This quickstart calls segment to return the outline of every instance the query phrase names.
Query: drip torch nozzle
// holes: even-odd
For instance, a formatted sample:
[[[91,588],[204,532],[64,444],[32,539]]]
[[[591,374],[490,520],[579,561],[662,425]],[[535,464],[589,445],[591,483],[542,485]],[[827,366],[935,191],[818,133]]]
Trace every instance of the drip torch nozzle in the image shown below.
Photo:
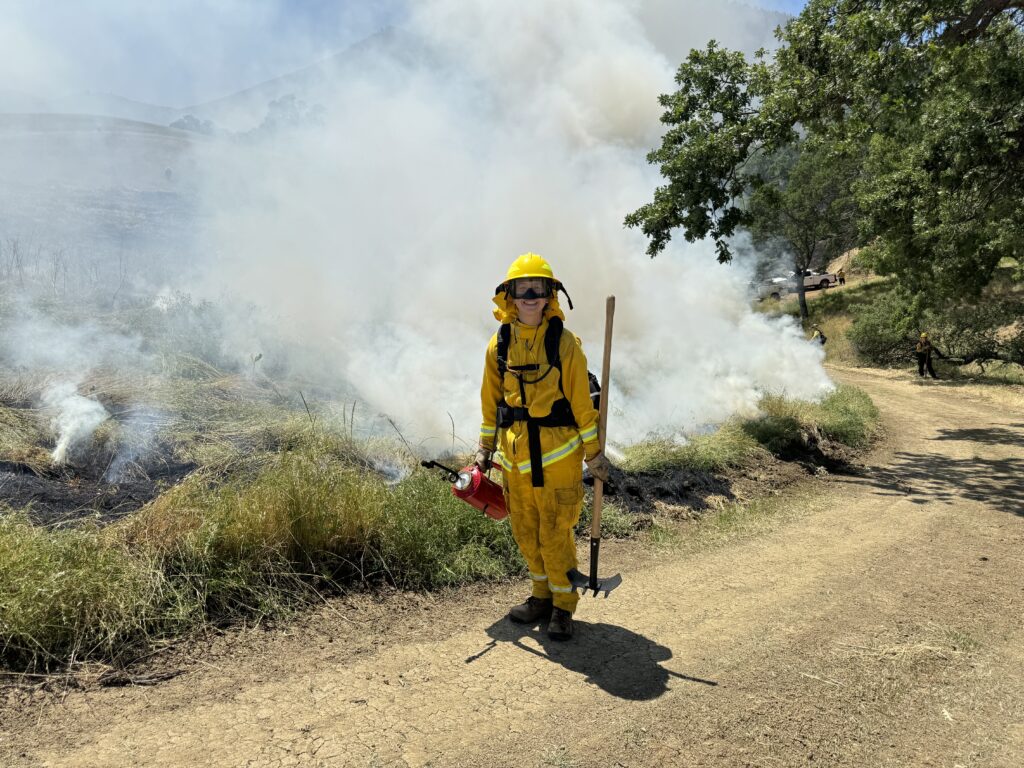
[[[460,477],[460,473],[435,461],[421,461],[421,466],[428,469],[435,468],[442,470],[445,474],[447,481],[454,484],[458,482]]]

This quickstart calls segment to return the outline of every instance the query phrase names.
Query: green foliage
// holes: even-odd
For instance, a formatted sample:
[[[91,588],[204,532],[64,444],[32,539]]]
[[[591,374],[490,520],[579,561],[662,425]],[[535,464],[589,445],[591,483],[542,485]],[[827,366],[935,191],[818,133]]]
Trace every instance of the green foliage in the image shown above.
[[[919,311],[908,292],[898,287],[880,295],[870,304],[859,310],[847,335],[855,351],[861,358],[874,364],[889,366],[906,365],[913,357],[913,347],[919,328]]]
[[[875,433],[879,422],[880,414],[870,397],[863,391],[849,385],[840,385],[821,402],[815,421],[821,434],[845,445],[858,448],[867,446]]]
[[[759,55],[755,63],[749,65],[742,53],[723,50],[713,40],[704,51],[693,50],[676,74],[677,91],[658,98],[665,111],[661,119],[668,127],[661,146],[648,155],[649,162],[659,164],[669,183],[655,190],[654,200],[626,217],[627,226],[639,226],[650,239],[648,253],[653,256],[660,252],[670,240],[673,229],[681,227],[687,240],[691,242],[709,237],[715,241],[721,262],[732,258],[727,241],[739,226],[749,221],[751,215],[732,203],[749,189],[755,176],[744,173],[743,166],[766,140],[766,133],[793,136],[789,126],[773,125],[759,119],[757,105],[769,83],[769,71]]]
[[[847,335],[858,357],[868,363],[885,366],[904,366],[914,360],[914,347],[920,332],[927,331],[939,350],[946,355],[965,361],[1001,359],[1011,362],[1019,362],[1024,341],[1024,327],[1017,323],[1024,314],[1024,302],[1015,296],[987,291],[972,303],[962,302],[949,303],[940,307],[928,306],[904,288],[892,288],[877,295],[869,302],[842,302],[826,303],[815,307],[816,312],[826,316],[842,311],[850,311],[854,318]]]
[[[850,154],[843,146],[812,139],[803,141],[775,154],[770,161],[762,164],[762,174],[754,180],[754,188],[747,204],[750,214],[750,228],[757,242],[780,238],[795,256],[794,264],[798,271],[837,257],[855,243],[855,212],[848,192],[859,167],[859,156]]]
[[[976,304],[953,305],[939,309],[930,309],[926,312],[923,327],[928,330],[946,354],[953,357],[962,358],[965,362],[1002,358],[1018,363],[1024,330],[1008,330],[1014,322],[1024,317],[1024,302],[989,296],[983,298]]]
[[[935,0],[813,0],[780,32],[780,47],[769,61],[761,53],[753,63],[714,46],[693,52],[677,73],[677,92],[661,97],[667,129],[661,148],[648,155],[669,182],[655,191],[654,201],[626,217],[627,225],[643,227],[652,256],[666,245],[674,228],[682,228],[687,239],[714,238],[722,261],[729,258],[728,238],[741,226],[755,226],[798,244],[783,225],[791,213],[836,203],[845,211],[855,201],[861,242],[878,242],[875,267],[880,273],[897,275],[905,288],[939,306],[945,297],[978,296],[1003,258],[1018,258],[1024,250],[1024,119],[1024,36],[1020,24],[1024,3]],[[836,167],[838,193],[834,197],[827,186],[830,163],[808,161],[808,174],[773,174],[771,169],[792,154],[795,146],[800,153],[847,159],[850,165]],[[789,223],[807,239],[814,239],[817,221],[794,215]],[[842,217],[830,214],[821,217],[842,232]]]
[[[516,570],[515,547],[506,526],[497,525],[454,497],[447,485],[420,471],[391,486],[374,473],[348,466],[315,447],[285,453],[253,479],[232,481],[211,491],[200,476],[170,491],[141,513],[133,525],[142,542],[161,542],[160,530],[175,534],[161,549],[179,571],[204,573],[241,563],[256,563],[270,572],[281,570],[317,574],[333,580],[386,581],[405,588],[448,586]]]

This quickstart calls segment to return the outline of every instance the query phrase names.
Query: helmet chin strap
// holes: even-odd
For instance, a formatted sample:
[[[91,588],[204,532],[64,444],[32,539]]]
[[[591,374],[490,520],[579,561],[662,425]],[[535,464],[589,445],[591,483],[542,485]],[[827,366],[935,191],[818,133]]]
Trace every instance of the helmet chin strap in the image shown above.
[[[566,297],[570,311],[573,309],[573,304],[569,295],[561,283],[556,283],[555,292],[561,291]]]

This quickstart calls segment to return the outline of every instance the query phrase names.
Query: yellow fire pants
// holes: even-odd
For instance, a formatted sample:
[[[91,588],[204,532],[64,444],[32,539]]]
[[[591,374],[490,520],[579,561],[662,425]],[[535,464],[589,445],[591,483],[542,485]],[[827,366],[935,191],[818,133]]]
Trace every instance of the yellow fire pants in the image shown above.
[[[544,487],[533,488],[530,471],[520,472],[514,468],[503,472],[505,496],[513,535],[529,569],[533,597],[552,598],[554,606],[571,612],[575,610],[579,596],[570,583],[566,573],[577,566],[576,550],[573,530],[579,519],[583,501],[582,470],[583,452],[581,448],[565,458],[544,468]]]

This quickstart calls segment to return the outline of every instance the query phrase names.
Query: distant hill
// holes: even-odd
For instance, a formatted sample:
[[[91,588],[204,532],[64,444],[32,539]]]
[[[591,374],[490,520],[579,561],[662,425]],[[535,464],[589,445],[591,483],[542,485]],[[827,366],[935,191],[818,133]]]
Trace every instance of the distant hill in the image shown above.
[[[55,98],[45,99],[10,90],[0,90],[0,114],[23,114],[30,113],[53,114],[87,114],[126,119],[163,125],[167,125],[183,113],[178,109],[139,102],[112,94],[104,93],[82,92]]]
[[[136,101],[108,93],[82,92],[50,101],[51,111],[70,114],[94,114],[163,125],[167,125],[182,114],[181,110]]]
[[[196,218],[196,190],[202,182],[203,151],[215,143],[206,137],[144,122],[91,115],[36,114],[20,115],[0,114],[0,238],[18,238],[25,247],[73,248],[97,256],[131,252],[136,257],[184,248],[191,240]]]

